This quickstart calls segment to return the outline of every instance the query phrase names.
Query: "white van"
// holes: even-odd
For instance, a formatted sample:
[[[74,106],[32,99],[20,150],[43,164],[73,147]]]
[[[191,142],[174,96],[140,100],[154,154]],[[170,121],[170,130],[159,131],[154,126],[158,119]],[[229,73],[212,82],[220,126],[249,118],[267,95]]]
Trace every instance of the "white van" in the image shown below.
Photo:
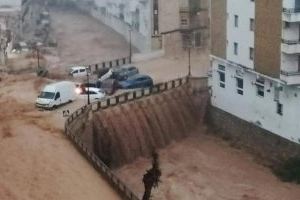
[[[85,66],[73,66],[75,67],[71,67],[71,69],[69,75],[75,77],[80,77],[87,76],[88,70]]]
[[[75,84],[71,82],[67,81],[60,81],[62,82],[53,83],[45,86],[43,90],[41,92],[36,101],[36,105],[37,107],[46,108],[55,108],[63,104],[74,101],[76,98],[75,88]]]

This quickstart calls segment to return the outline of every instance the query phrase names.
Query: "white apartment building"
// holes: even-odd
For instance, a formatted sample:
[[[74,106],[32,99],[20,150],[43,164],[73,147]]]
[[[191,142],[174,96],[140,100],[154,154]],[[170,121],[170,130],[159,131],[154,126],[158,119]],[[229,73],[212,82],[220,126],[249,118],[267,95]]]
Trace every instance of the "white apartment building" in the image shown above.
[[[300,31],[300,0],[211,0],[211,74],[210,82],[211,88],[211,101],[212,105],[229,113],[289,140],[300,144]]]

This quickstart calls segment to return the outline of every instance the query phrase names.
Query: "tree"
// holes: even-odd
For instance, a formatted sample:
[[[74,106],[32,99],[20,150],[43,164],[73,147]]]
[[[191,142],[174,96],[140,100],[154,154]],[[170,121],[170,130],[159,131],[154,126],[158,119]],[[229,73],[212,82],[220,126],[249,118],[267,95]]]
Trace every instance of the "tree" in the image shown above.
[[[159,155],[154,151],[152,154],[152,168],[148,170],[147,171],[145,175],[143,177],[143,181],[145,189],[144,195],[143,196],[143,200],[149,200],[151,196],[151,191],[154,186],[154,188],[158,187],[158,183],[160,182],[161,171],[159,167]]]

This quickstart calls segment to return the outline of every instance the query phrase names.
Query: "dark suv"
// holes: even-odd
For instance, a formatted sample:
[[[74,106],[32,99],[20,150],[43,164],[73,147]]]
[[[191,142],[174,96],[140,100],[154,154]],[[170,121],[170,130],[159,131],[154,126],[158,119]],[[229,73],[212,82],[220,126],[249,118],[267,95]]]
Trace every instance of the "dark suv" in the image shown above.
[[[129,76],[130,77],[139,73],[139,70],[134,66],[126,66],[128,67],[124,67],[113,69],[113,70],[111,78],[114,79],[116,79],[118,81],[122,81],[126,80]]]

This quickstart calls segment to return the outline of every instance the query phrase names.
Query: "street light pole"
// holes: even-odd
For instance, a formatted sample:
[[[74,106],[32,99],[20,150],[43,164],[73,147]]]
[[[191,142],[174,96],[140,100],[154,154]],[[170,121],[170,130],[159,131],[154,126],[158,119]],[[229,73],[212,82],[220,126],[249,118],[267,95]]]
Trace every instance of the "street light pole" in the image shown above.
[[[88,97],[87,100],[87,104],[90,105],[90,98],[89,85],[89,67],[86,68],[87,72],[87,84],[88,88],[87,86],[88,90],[87,88]]]
[[[188,47],[188,75],[190,78],[191,74],[191,68],[190,57],[190,52],[191,54],[190,50],[191,52],[191,47]]]
[[[130,24],[129,27],[129,63],[131,63],[132,57],[132,41],[130,40],[132,40],[131,36],[131,32],[132,30]]]
[[[37,56],[38,66],[38,70],[40,68],[40,64],[39,55],[39,47],[38,46],[36,48],[37,52]]]

